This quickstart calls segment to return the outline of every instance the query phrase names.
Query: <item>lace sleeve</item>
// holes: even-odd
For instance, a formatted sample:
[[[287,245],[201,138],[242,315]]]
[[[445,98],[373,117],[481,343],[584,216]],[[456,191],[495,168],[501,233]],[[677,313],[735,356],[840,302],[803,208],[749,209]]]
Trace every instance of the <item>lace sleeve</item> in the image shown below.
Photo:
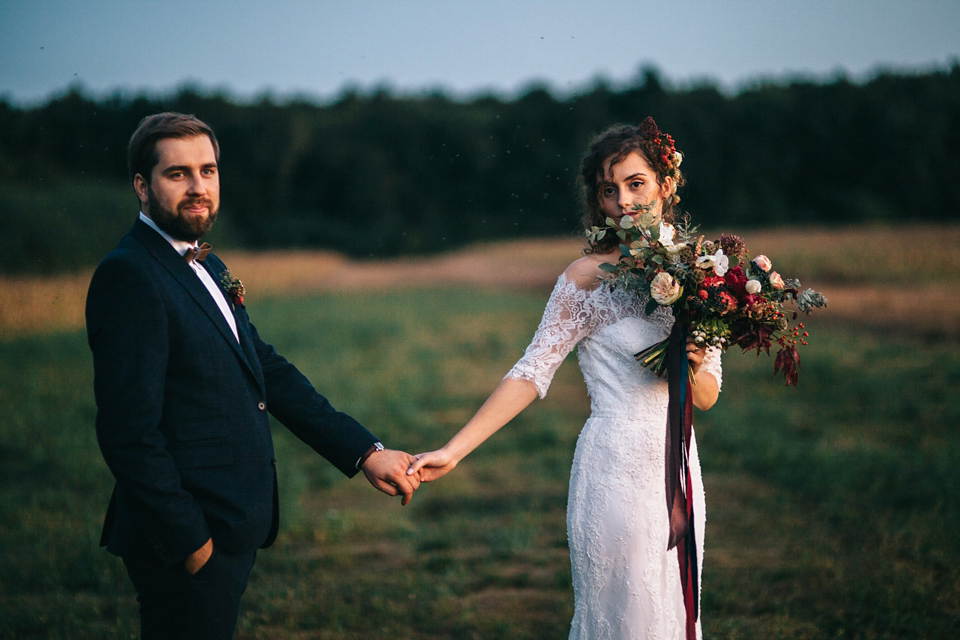
[[[579,288],[574,282],[561,275],[548,301],[540,324],[524,355],[504,377],[528,380],[534,383],[540,398],[544,397],[557,369],[576,344],[590,333],[593,323],[593,314],[588,303],[591,291]]]
[[[722,386],[721,350],[716,347],[708,347],[705,356],[701,365],[701,371],[705,371],[712,374],[716,379],[719,390]]]

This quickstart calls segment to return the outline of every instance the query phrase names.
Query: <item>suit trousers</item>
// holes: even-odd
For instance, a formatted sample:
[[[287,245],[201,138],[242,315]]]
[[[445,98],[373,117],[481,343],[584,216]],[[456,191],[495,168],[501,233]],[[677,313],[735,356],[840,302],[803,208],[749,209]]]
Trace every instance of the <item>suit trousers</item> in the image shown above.
[[[212,556],[196,574],[190,575],[182,564],[166,568],[159,560],[151,558],[124,557],[123,561],[138,595],[142,640],[230,640],[233,636],[239,613],[241,597],[246,588],[255,559],[256,551],[239,554],[231,554],[220,550],[215,544]]]

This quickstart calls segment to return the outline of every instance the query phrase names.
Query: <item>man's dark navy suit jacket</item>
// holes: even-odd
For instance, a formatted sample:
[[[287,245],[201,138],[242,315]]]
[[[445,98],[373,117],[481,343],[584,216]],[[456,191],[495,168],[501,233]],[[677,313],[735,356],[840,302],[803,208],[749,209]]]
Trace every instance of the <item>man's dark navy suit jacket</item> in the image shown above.
[[[111,553],[122,556],[154,556],[170,566],[182,561],[210,538],[223,550],[237,553],[271,545],[277,533],[278,509],[275,462],[268,412],[348,476],[356,474],[355,462],[377,439],[347,414],[336,411],[296,368],[260,339],[243,306],[231,304],[239,336],[239,344],[213,298],[189,265],[165,239],[139,219],[131,230],[97,268],[89,289],[86,309],[88,340],[93,353],[98,443],[116,482],[104,524],[102,542]],[[203,264],[218,284],[225,265],[211,253]]]

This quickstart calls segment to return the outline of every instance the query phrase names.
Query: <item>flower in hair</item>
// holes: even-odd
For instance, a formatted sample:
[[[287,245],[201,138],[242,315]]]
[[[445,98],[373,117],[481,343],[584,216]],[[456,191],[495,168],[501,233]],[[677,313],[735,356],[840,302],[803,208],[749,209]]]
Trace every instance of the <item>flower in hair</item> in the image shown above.
[[[640,132],[643,137],[651,141],[659,147],[658,162],[658,169],[665,175],[677,178],[679,168],[683,158],[682,154],[676,149],[675,142],[671,135],[662,133],[652,116],[647,116],[640,125]]]
[[[641,135],[645,138],[653,140],[660,136],[660,131],[655,121],[651,116],[647,116],[642,122],[640,126]]]

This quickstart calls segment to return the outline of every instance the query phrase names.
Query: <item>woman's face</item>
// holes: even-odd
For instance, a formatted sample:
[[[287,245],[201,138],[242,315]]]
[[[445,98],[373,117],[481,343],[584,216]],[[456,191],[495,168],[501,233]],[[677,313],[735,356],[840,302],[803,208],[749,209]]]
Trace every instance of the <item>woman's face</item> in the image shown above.
[[[654,216],[655,222],[659,222],[662,215],[662,204],[664,199],[669,196],[673,180],[668,176],[662,184],[658,184],[656,173],[643,156],[637,152],[632,152],[622,160],[611,166],[612,157],[604,162],[604,175],[599,184],[599,201],[601,212],[618,223],[623,215],[638,215],[643,212],[636,209],[636,205],[654,205],[650,211]]]

